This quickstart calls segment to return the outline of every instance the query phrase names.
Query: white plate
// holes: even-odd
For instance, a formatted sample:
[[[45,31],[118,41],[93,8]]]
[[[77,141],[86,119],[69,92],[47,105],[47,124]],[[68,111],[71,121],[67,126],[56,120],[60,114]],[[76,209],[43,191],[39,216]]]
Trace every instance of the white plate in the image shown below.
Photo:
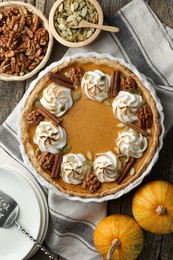
[[[19,215],[17,220],[21,226],[27,230],[33,237],[37,239],[40,231],[41,214],[38,200],[33,190],[23,177],[21,178],[10,170],[6,168],[6,169],[0,166],[0,189],[10,196],[15,199],[19,206]],[[15,224],[9,228],[5,229],[2,228],[0,234],[0,259],[7,260],[21,260],[30,252],[33,247],[33,242],[20,231],[18,230]]]
[[[34,177],[32,175],[25,171],[26,172],[21,171],[19,168],[12,166],[3,165],[2,167],[10,170],[15,172],[18,175],[26,180],[31,187],[35,193],[37,197],[40,207],[41,214],[41,218],[40,229],[39,234],[37,240],[40,244],[42,244],[47,232],[49,217],[47,201],[44,193],[40,186],[38,184]],[[34,246],[31,250],[25,257],[25,259],[29,259],[38,249],[38,247]]]

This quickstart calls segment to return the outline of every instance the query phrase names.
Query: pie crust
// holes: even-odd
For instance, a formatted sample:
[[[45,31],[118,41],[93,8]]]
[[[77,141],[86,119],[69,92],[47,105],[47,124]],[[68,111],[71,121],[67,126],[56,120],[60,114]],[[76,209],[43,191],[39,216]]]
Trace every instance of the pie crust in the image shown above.
[[[38,94],[40,94],[50,80],[49,81],[48,73],[41,78],[37,83],[32,91],[27,98],[25,106],[22,114],[21,125],[21,132],[22,142],[25,149],[25,152],[34,167],[38,173],[50,183],[56,187],[61,191],[66,194],[72,195],[77,197],[92,198],[97,198],[107,196],[105,195],[115,194],[119,191],[124,189],[130,184],[137,180],[147,168],[154,156],[158,147],[159,141],[159,137],[161,132],[160,119],[159,113],[157,109],[156,103],[149,90],[144,86],[139,78],[129,69],[117,61],[112,60],[104,58],[78,58],[72,59],[61,64],[53,68],[50,72],[56,72],[58,71],[63,72],[67,70],[71,67],[77,67],[75,66],[85,67],[85,71],[93,69],[99,69],[110,75],[113,70],[118,70],[125,77],[129,76],[133,78],[136,82],[138,87],[142,93],[144,99],[149,106],[152,112],[153,118],[153,122],[151,128],[151,134],[148,142],[148,146],[142,158],[136,160],[134,167],[135,169],[135,174],[133,175],[128,174],[123,181],[119,184],[115,182],[102,183],[99,189],[92,193],[85,189],[79,185],[74,185],[65,183],[61,178],[56,179],[52,179],[49,172],[44,170],[38,165],[38,161],[35,152],[36,147],[32,142],[32,135],[30,130],[29,132],[30,127],[27,121],[26,117],[33,109]],[[115,126],[115,132],[118,132],[120,130]],[[93,101],[88,101],[89,105]],[[113,147],[110,147],[110,150],[113,150]],[[84,155],[86,156],[87,150]],[[68,129],[67,131],[67,137],[68,135]],[[70,116],[70,109],[69,112]]]

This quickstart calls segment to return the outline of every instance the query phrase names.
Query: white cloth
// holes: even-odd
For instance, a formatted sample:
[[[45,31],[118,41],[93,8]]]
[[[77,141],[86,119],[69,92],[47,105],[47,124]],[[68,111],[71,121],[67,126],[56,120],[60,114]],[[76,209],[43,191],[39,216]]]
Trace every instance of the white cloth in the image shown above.
[[[110,24],[118,26],[120,30],[119,34],[102,33],[94,43],[84,48],[79,48],[69,49],[66,55],[69,55],[81,52],[81,53],[93,51],[100,53],[109,53],[115,57],[119,57],[136,66],[139,71],[147,76],[152,81],[164,108],[166,132],[171,128],[173,120],[173,56],[173,30],[165,26],[161,23],[147,4],[141,0],[135,0],[120,10],[112,19],[108,19]],[[55,194],[50,190],[46,190],[48,197],[48,202],[50,213],[50,222],[46,240],[47,244],[55,253],[59,254],[68,259],[73,260],[96,260],[102,259],[97,253],[93,243],[93,231],[99,220],[106,216],[106,203],[84,203],[71,201]],[[20,168],[24,171],[28,171],[23,163],[17,139],[17,121],[19,104],[0,128],[0,163],[6,163]]]

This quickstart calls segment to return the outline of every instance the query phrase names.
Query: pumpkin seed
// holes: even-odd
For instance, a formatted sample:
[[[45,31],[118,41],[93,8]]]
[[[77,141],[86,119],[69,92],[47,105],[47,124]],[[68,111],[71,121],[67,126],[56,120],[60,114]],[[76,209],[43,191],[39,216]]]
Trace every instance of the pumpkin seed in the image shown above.
[[[76,17],[74,15],[70,15],[67,19],[67,23],[68,22],[74,21],[72,20]]]
[[[76,18],[78,22],[79,23],[82,19],[82,17],[78,16],[76,16]]]
[[[66,31],[62,31],[61,35],[66,38],[68,36],[68,32]]]
[[[74,84],[73,85],[74,89],[78,89],[80,87],[78,85]]]
[[[120,128],[126,127],[125,126],[125,124],[123,123],[117,123],[116,126]]]
[[[93,156],[91,152],[89,150],[87,153],[87,158],[91,161],[93,158]]]
[[[71,12],[73,13],[75,9],[75,8],[74,4],[71,4]]]
[[[86,5],[82,10],[82,16],[85,17],[87,13],[88,10]]]
[[[116,156],[119,158],[127,158],[126,154],[120,154]]]
[[[87,32],[87,38],[91,37],[92,33],[92,31],[91,30]]]
[[[82,34],[79,34],[78,36],[78,40],[81,41],[83,41],[84,37]]]
[[[142,141],[140,146],[141,150],[144,148],[144,143]]]
[[[118,153],[119,155],[119,151],[118,147],[114,147],[114,149],[117,155]]]
[[[78,7],[78,2],[74,2],[74,9],[76,10]]]
[[[78,26],[78,21],[74,16],[73,21],[74,26]]]
[[[110,101],[106,100],[102,101],[105,103],[103,104],[110,106],[111,105]]]
[[[63,8],[63,3],[61,3],[58,8],[58,11],[61,12],[62,12]]]
[[[81,93],[78,92],[74,94],[73,99],[74,102],[78,101],[81,97]]]
[[[65,111],[65,106],[64,106],[60,108],[61,113],[62,112]]]
[[[85,165],[87,165],[89,161],[88,160],[84,160],[83,163]]]
[[[71,35],[67,37],[67,40],[72,41],[73,41],[73,37]]]
[[[68,28],[67,27],[67,31],[69,35],[72,35],[72,31]]]
[[[37,100],[38,98],[40,100],[42,97],[39,93],[37,96]]]
[[[83,163],[83,164],[88,166],[90,168],[94,167],[93,166],[93,161],[87,160],[86,159]]]
[[[71,76],[71,74],[69,72],[65,72],[64,75],[65,77],[70,78]]]
[[[127,163],[129,160],[129,158],[128,158],[124,160],[124,163]]]
[[[80,8],[82,9],[86,4],[83,0],[80,4]]]
[[[58,21],[60,24],[64,24],[65,26],[66,22],[64,18],[59,18]]]
[[[63,152],[60,148],[57,152],[58,156],[59,155],[63,154]]]
[[[151,134],[151,129],[149,127],[146,131],[147,133]]]
[[[138,93],[137,89],[129,88],[128,91],[129,93],[134,94],[138,94]]]
[[[88,73],[85,73],[84,78],[86,81],[87,79],[88,81],[89,77]]]
[[[83,31],[83,36],[84,38],[87,34],[87,30],[85,28]]]
[[[61,30],[66,30],[66,26],[63,24],[59,24],[58,28]]]
[[[36,157],[38,157],[41,152],[40,149],[37,148],[35,152]]]
[[[63,148],[62,152],[65,153],[69,152],[71,150],[72,146],[67,146]]]
[[[41,104],[38,100],[37,102],[36,100],[35,105],[37,108],[41,107]]]
[[[92,168],[94,163],[92,162],[94,161],[89,161],[88,165],[91,169]]]
[[[131,176],[135,174],[135,168],[133,166],[130,171],[130,174]]]

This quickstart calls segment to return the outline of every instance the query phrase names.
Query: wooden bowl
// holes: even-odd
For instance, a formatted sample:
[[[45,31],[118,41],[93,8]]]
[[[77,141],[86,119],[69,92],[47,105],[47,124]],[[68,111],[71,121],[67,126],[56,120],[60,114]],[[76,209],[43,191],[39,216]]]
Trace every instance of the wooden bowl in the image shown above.
[[[49,16],[49,23],[50,29],[55,39],[62,44],[68,47],[82,47],[87,45],[94,41],[98,36],[100,32],[99,28],[98,30],[97,28],[94,33],[90,37],[83,41],[75,42],[68,41],[61,37],[58,33],[55,27],[54,17],[57,9],[60,5],[60,4],[64,2],[64,0],[57,0],[52,7]],[[95,8],[98,14],[98,24],[103,24],[103,12],[100,5],[99,4],[96,0],[85,0],[90,2]]]
[[[36,14],[41,19],[43,26],[48,32],[49,36],[49,40],[46,52],[44,57],[36,67],[31,71],[23,75],[19,76],[13,75],[9,75],[5,73],[0,73],[0,80],[9,81],[22,81],[27,79],[31,77],[35,74],[43,67],[44,67],[48,60],[50,56],[53,44],[53,37],[49,29],[48,21],[44,15],[43,16],[42,12],[35,7],[33,5],[17,1],[8,1],[10,2],[6,2],[0,3],[0,10],[11,7],[15,7],[17,8],[21,6],[25,7],[26,9],[34,14]]]

